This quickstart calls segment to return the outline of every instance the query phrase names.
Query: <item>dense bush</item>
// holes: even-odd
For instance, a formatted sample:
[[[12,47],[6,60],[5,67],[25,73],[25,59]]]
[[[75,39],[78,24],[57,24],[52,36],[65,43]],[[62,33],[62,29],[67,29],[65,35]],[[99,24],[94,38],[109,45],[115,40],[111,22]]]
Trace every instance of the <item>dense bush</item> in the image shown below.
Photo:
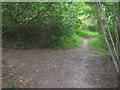
[[[76,9],[72,9],[72,7],[69,8],[65,6],[68,5],[74,6],[73,4],[63,3],[3,3],[3,43],[3,47],[14,48],[21,48],[25,49],[30,48],[72,48],[78,46],[78,44],[82,43],[82,39],[78,38],[77,34],[74,31],[76,27],[75,25],[77,21],[76,17],[72,17],[72,19],[70,19],[71,17],[71,15],[75,15],[74,10]],[[67,12],[70,8],[71,12]],[[64,10],[63,6],[64,7],[66,8]],[[59,7],[62,5],[63,7]],[[63,37],[64,39],[64,40],[62,39]],[[67,18],[66,16],[67,14]],[[61,13],[63,14],[60,14]]]

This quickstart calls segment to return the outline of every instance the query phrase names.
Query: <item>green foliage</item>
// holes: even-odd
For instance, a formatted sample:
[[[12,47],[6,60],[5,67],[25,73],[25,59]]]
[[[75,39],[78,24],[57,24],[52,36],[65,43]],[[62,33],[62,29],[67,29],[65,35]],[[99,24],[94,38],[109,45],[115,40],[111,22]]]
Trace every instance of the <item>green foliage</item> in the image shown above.
[[[11,3],[7,2],[3,2],[2,6],[3,22],[2,29],[3,27],[3,47],[9,47],[26,49],[29,48],[73,48],[79,45],[82,41],[80,37],[78,36],[86,36],[93,35],[97,35],[100,33],[96,32],[97,24],[97,22],[96,17],[97,19],[97,14],[96,9],[94,3],[74,2],[45,2],[39,2],[41,3],[35,2],[13,2]]]
[[[41,2],[42,3],[36,3],[24,2],[26,3],[20,2],[15,2],[13,3],[4,3],[2,4],[3,6],[2,12],[4,17],[3,18],[3,47],[14,48],[20,48],[24,49],[33,48],[57,48],[55,47],[64,48],[72,48],[76,46],[81,43],[82,40],[75,34],[75,29],[79,28],[79,23],[82,21],[77,19],[81,14],[85,13],[84,11],[80,12],[77,11],[84,6],[86,5],[83,3],[73,3],[75,2],[67,3],[48,3],[50,2],[45,3]],[[85,11],[89,11],[90,7],[86,7]],[[65,38],[63,41],[62,38]]]
[[[4,33],[3,37],[5,40],[3,41],[3,45],[4,47],[13,48],[17,48],[25,49],[35,47],[32,45],[35,45],[40,48],[42,47],[45,48],[54,48],[60,45],[60,40],[65,34],[67,38],[70,35],[74,34],[73,33],[72,31],[73,27],[72,28],[68,25],[70,25],[69,21],[63,22],[64,17],[65,17],[64,15],[59,15],[59,14],[62,10],[63,13],[64,14],[65,11],[61,9],[61,10],[57,9],[58,6],[61,6],[61,3],[53,3],[55,4],[49,3],[3,3],[3,35]],[[50,8],[51,10],[44,12],[44,10],[46,11],[47,9],[45,8]],[[55,10],[51,9],[51,8],[55,8]],[[13,12],[13,7],[14,9],[15,12]],[[11,41],[15,40],[15,42],[13,42]],[[43,11],[40,14],[39,12]],[[65,20],[69,20],[68,18]],[[38,12],[40,15],[39,17]],[[6,40],[7,42],[7,43],[5,42]],[[12,44],[10,43],[12,42]],[[10,41],[7,41],[8,40]]]
[[[105,44],[104,40],[101,36],[97,36],[97,37],[90,38],[88,44],[89,42],[89,45],[90,49],[98,51],[106,51],[107,49],[105,48],[107,48]]]
[[[94,32],[86,30],[77,30],[76,33],[80,36],[86,36],[95,35],[99,35],[99,33],[98,32]]]
[[[79,47],[80,43],[81,45],[83,41],[82,38],[81,38],[77,35],[75,34],[69,37],[63,36],[65,37],[61,37],[61,42],[60,40],[61,44],[62,45],[60,45],[56,48],[60,48],[67,49]]]

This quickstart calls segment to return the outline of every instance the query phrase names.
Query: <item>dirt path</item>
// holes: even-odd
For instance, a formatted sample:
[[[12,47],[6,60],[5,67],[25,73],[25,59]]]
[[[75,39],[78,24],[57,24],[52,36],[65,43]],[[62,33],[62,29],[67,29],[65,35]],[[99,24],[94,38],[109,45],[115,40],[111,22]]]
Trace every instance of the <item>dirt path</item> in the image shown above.
[[[117,87],[118,85],[117,79],[118,80],[116,72],[111,60],[100,60],[94,57],[103,53],[104,52],[90,51],[88,47],[88,39],[86,38],[84,38],[84,42],[82,46],[80,48],[65,50],[53,50],[49,49],[41,50],[10,50],[3,52],[3,63],[4,67],[3,72],[3,83],[5,84],[4,87],[8,87],[7,83],[16,83],[16,87],[25,88],[94,88],[103,87],[101,88],[108,87]]]

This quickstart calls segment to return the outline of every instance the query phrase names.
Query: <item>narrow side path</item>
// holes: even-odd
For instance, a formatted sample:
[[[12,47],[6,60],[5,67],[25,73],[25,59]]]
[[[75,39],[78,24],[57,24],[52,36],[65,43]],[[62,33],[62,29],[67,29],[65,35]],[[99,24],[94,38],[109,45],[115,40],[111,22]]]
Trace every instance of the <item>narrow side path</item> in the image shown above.
[[[83,37],[84,41],[83,45],[79,48],[72,49],[66,50],[50,50],[52,49],[39,50],[33,49],[35,50],[10,50],[3,52],[3,56],[4,64],[3,62],[4,67],[3,72],[3,83],[16,83],[16,87],[19,88],[95,88],[102,87],[100,88],[109,87],[118,87],[116,79],[117,80],[118,79],[116,73],[114,66],[110,60],[99,60],[94,57],[103,53],[101,52],[93,51],[89,50],[88,45],[88,39]],[[4,87],[8,87],[6,84]],[[105,66],[106,68],[106,69],[104,68]]]

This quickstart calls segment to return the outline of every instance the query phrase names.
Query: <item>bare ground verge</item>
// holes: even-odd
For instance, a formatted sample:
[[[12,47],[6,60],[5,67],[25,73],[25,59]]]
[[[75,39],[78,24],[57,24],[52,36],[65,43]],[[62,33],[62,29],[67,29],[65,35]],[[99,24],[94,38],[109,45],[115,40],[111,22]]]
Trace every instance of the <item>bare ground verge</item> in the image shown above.
[[[16,83],[16,87],[19,88],[114,88],[112,87],[117,88],[118,86],[118,78],[117,73],[113,64],[111,60],[109,59],[105,60],[101,60],[95,57],[105,53],[106,52],[90,51],[88,47],[88,38],[84,38],[84,42],[82,46],[78,48],[65,50],[55,50],[49,49],[39,50],[35,49],[31,50],[17,50],[13,49],[9,50],[3,52],[3,77],[2,75],[3,81],[3,87],[9,87],[8,83]]]

